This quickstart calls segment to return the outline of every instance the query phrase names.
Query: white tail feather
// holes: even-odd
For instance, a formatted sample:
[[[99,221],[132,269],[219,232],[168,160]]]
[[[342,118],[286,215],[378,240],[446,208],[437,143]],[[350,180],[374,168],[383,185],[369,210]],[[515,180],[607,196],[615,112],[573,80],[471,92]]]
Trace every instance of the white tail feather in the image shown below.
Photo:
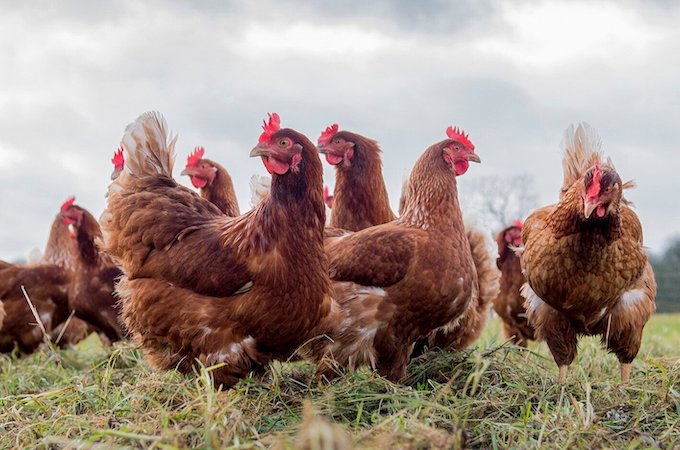
[[[252,175],[250,179],[251,207],[254,207],[262,201],[269,193],[271,186],[271,178],[266,176]]]
[[[126,172],[134,177],[139,177],[153,175],[163,175],[171,178],[175,157],[174,148],[177,137],[175,136],[168,139],[167,126],[165,120],[159,112],[147,112],[138,117],[135,121],[127,126],[121,142],[127,152],[125,160]]]

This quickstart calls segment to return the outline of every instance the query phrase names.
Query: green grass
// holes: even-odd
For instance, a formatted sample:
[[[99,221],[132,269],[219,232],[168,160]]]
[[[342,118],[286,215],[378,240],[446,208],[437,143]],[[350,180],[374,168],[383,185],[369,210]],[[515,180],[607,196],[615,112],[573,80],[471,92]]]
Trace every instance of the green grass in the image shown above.
[[[583,339],[566,385],[555,384],[556,368],[544,344],[533,344],[528,351],[504,344],[498,335],[498,324],[492,320],[476,348],[464,353],[428,353],[411,364],[406,385],[394,385],[366,370],[346,374],[328,385],[315,382],[310,364],[275,364],[264,377],[245,379],[229,392],[214,390],[207,370],[186,377],[174,372],[160,372],[148,367],[141,354],[127,343],[104,349],[92,338],[71,350],[39,352],[23,359],[8,355],[0,357],[0,448],[312,448],[457,448],[463,445],[473,448],[680,448],[680,315],[657,315],[650,321],[628,388],[618,386],[618,362],[593,339]]]

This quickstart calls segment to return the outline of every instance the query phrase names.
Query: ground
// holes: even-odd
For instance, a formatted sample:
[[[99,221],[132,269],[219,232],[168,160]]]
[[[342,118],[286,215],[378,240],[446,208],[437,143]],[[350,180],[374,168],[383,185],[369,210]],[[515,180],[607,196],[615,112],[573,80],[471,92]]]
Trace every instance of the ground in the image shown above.
[[[680,448],[680,315],[655,315],[646,328],[643,346],[634,363],[630,386],[619,387],[618,362],[593,339],[582,339],[578,357],[564,386],[555,383],[557,370],[544,344],[534,344],[527,350],[507,345],[498,334],[498,323],[493,319],[475,349],[461,353],[432,352],[411,363],[405,385],[395,385],[366,370],[344,375],[327,385],[316,382],[311,365],[275,363],[267,374],[244,380],[231,391],[218,391],[211,384],[208,368],[190,376],[153,370],[144,362],[142,354],[126,342],[105,349],[94,336],[71,350],[44,350],[28,357],[0,356],[0,448],[304,448],[313,449],[374,448]]]

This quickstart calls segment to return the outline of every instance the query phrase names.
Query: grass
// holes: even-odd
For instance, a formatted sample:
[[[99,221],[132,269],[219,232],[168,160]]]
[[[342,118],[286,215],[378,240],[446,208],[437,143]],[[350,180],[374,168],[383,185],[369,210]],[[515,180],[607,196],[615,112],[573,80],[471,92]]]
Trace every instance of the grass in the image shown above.
[[[428,353],[411,364],[405,385],[395,385],[366,370],[346,374],[328,385],[315,382],[312,365],[274,363],[266,376],[245,379],[231,391],[214,390],[207,368],[192,376],[152,370],[128,342],[104,349],[94,336],[73,349],[41,352],[22,358],[11,355],[0,356],[0,448],[292,448],[324,449],[361,448],[620,448],[680,448],[680,315],[656,315],[648,324],[642,349],[635,362],[630,386],[622,389],[618,383],[618,362],[593,339],[582,339],[578,358],[564,386],[555,384],[556,368],[544,344],[533,344],[528,350],[506,345],[498,335],[498,324],[492,320],[476,348],[464,353]]]

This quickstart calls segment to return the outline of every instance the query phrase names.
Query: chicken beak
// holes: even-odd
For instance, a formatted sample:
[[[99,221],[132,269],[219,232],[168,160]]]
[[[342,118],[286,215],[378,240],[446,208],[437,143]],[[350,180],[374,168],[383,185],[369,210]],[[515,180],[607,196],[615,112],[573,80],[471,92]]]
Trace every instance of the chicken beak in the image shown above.
[[[329,148],[328,148],[324,146],[318,146],[317,148],[319,153],[320,153],[324,154],[329,152]]]
[[[584,203],[584,215],[586,219],[590,217],[592,213],[597,207],[599,202],[595,201],[585,200]]]
[[[116,180],[122,171],[123,170],[114,170],[111,175],[111,180]]]
[[[466,158],[467,158],[468,161],[476,162],[477,163],[481,163],[481,160],[479,156],[475,153],[469,153]]]
[[[251,157],[267,157],[271,156],[271,152],[269,148],[264,144],[258,144],[257,146],[252,149],[249,155]]]
[[[189,176],[193,175],[190,171],[190,169],[186,168],[179,174],[182,176],[189,175]]]

